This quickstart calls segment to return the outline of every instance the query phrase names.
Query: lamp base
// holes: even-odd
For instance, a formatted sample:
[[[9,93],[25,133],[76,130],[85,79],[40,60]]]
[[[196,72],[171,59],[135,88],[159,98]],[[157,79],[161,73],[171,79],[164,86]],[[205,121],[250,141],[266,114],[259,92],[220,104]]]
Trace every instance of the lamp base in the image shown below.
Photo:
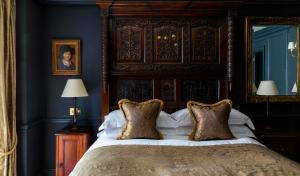
[[[73,131],[78,130],[77,124],[75,124],[73,123],[71,127],[72,132]]]
[[[72,132],[73,131],[78,130],[77,121],[77,116],[75,113],[72,117],[73,119],[71,127]]]

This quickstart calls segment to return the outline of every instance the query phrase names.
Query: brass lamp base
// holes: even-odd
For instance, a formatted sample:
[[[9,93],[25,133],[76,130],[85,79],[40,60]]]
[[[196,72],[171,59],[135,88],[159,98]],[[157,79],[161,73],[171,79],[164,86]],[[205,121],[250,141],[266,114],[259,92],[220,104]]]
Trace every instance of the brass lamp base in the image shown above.
[[[78,130],[77,122],[77,118],[76,113],[72,116],[73,120],[71,127],[71,130]]]
[[[73,114],[74,112],[73,117],[73,122],[71,130],[77,130],[78,129],[77,124],[77,114],[78,116],[77,109],[78,111],[76,101],[77,97],[74,97],[74,105]],[[71,114],[71,110],[70,108],[70,112]]]
[[[77,124],[72,124],[71,129],[72,130],[78,130]]]

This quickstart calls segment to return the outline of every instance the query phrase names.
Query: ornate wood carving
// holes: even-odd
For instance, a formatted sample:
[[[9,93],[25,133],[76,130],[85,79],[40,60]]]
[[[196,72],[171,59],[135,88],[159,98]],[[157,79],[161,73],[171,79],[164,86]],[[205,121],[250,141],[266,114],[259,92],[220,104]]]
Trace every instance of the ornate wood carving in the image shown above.
[[[102,35],[101,33],[102,41],[101,49],[102,53],[102,86],[105,94],[108,90],[108,54],[108,18],[108,9],[102,9],[101,17],[102,25]]]
[[[139,27],[131,26],[123,26],[119,28],[117,28],[117,62],[143,62],[143,47],[144,42],[143,38],[144,36],[143,28]]]
[[[103,118],[109,111],[109,76],[108,72],[109,68],[108,58],[109,38],[108,40],[109,32],[109,24],[108,26],[109,20],[109,7],[110,7],[112,3],[111,1],[107,1],[98,6],[101,8],[101,23],[102,21],[101,28],[101,39],[102,43],[101,44],[101,56],[102,66],[101,64],[102,70],[102,83],[101,92],[102,102],[105,102],[101,104],[101,117]]]
[[[168,80],[161,80],[160,83],[160,89],[161,99],[164,101],[174,101],[175,99],[175,87],[174,82],[175,84],[174,80],[170,79],[166,79]]]
[[[113,60],[113,70],[118,71],[127,70],[125,71],[152,70],[160,70],[165,68],[168,70],[176,68],[190,69],[189,66],[197,64],[226,64],[227,60],[227,43],[225,42],[227,37],[226,30],[224,30],[224,26],[226,26],[226,20],[222,18],[196,18],[192,17],[188,18],[160,18],[138,17],[119,17],[112,18],[115,38],[116,38],[115,44],[112,46],[114,51],[112,54],[117,59]],[[164,66],[172,63],[172,67]]]
[[[183,80],[182,83],[182,100],[186,101],[191,100],[201,101],[206,100],[218,100],[220,95],[219,82],[218,80]]]
[[[220,36],[218,27],[204,26],[200,26],[202,27],[198,27],[192,28],[192,34],[191,38],[192,42],[192,62],[199,63],[218,63],[218,59],[219,53],[218,55],[219,47],[219,36]]]
[[[128,80],[120,79],[116,81],[116,95],[114,95],[114,99],[113,104],[116,105],[116,103],[121,99],[125,99],[123,98],[129,99],[135,101],[141,101],[148,100],[153,98],[152,80]]]
[[[232,84],[233,66],[233,54],[234,32],[233,33],[234,25],[234,19],[233,15],[236,15],[236,12],[232,12],[232,10],[228,10],[227,22],[228,24],[228,45],[227,52],[228,56],[227,57],[228,61],[227,62],[227,77],[228,91],[227,91],[229,95],[231,95],[232,89]]]
[[[137,64],[120,64],[115,66],[114,65],[114,70],[119,71],[129,71],[133,72],[142,71],[146,71],[145,73],[153,72],[153,74],[160,72],[164,72],[166,74],[170,73],[168,71],[172,72],[176,72],[176,70],[180,72],[185,72],[181,74],[186,74],[188,71],[191,72],[205,73],[206,72],[214,72],[214,74],[223,73],[224,69],[225,69],[225,65],[221,65],[219,64],[215,65],[199,64],[184,64],[186,65],[180,64],[149,64],[145,65]],[[222,72],[219,71],[223,70],[222,71]]]
[[[181,31],[181,27],[167,25],[159,27],[154,27],[153,31],[154,31],[153,37],[154,47],[154,62],[180,62],[181,60]]]
[[[97,0],[96,2],[101,9],[106,9],[110,17],[102,19],[102,34],[104,35],[101,42],[104,43],[102,47],[103,79],[102,77],[103,87],[108,87],[110,98],[106,92],[102,97],[102,104],[110,107],[115,106],[118,100],[122,98],[126,98],[137,101],[141,101],[155,97],[160,98],[166,101],[164,109],[168,111],[170,109],[174,110],[178,107],[183,107],[187,101],[191,99],[201,101],[205,100],[212,101],[228,97],[228,88],[231,84],[232,74],[232,52],[228,54],[227,50],[232,48],[233,42],[226,39],[232,37],[233,29],[233,25],[229,25],[232,21],[227,12],[233,6],[239,5],[238,0],[229,2],[219,1],[151,1]],[[108,33],[107,26],[111,27]],[[110,41],[112,45],[107,46]],[[231,30],[231,34],[226,33]],[[112,69],[107,69],[109,65]]]

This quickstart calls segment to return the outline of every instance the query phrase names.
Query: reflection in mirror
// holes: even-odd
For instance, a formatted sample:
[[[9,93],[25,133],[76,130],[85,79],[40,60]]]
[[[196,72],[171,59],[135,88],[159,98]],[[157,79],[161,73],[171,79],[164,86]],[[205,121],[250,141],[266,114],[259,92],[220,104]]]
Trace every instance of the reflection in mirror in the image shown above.
[[[296,47],[295,43],[297,42],[297,27],[294,25],[253,25],[252,29],[253,33],[252,47],[253,49],[252,78],[253,88],[252,93],[255,94],[255,87],[258,86],[261,81],[266,80],[273,80],[276,84],[278,88],[279,95],[294,95],[295,93],[291,91],[296,81],[297,69],[297,56]]]
[[[257,91],[261,82],[268,80],[273,81],[278,90],[278,94],[269,97],[271,102],[300,101],[298,82],[300,81],[298,76],[299,72],[299,32],[300,18],[296,17],[247,17],[245,21],[245,39],[246,49],[245,47],[246,55],[246,88],[245,95],[247,102],[262,102],[266,100],[266,96],[257,95]]]

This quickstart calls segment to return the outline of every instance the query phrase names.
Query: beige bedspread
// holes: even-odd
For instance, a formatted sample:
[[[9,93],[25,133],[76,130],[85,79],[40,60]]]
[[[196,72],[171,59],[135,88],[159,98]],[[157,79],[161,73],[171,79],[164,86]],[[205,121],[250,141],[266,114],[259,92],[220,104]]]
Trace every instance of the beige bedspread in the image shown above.
[[[126,146],[109,146],[98,148],[88,153],[77,165],[70,176],[158,176],[223,176],[227,175],[250,176],[267,176],[300,176],[300,164],[292,161],[262,146],[251,144],[233,144],[231,145],[224,145],[193,147],[165,146],[146,146],[142,145]]]

